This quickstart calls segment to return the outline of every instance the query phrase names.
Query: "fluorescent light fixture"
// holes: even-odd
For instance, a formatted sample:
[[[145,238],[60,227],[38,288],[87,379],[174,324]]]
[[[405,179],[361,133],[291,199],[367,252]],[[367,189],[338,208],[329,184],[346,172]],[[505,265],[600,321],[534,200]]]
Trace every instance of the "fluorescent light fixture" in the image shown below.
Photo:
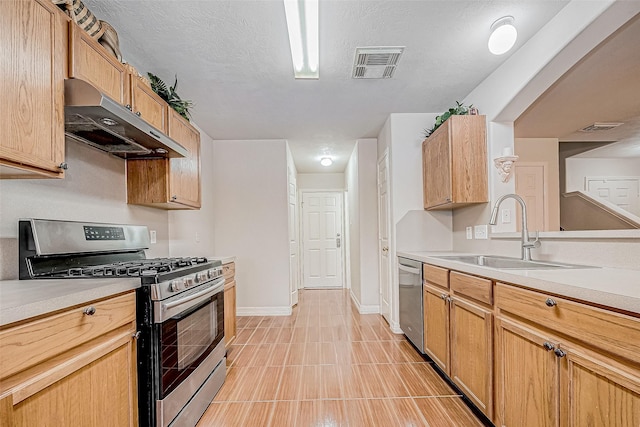
[[[514,18],[511,16],[505,16],[495,21],[491,26],[491,34],[488,43],[488,47],[490,52],[495,55],[501,55],[509,51],[515,44],[517,37],[517,31],[514,25]]]
[[[294,72],[295,79],[319,79],[319,29],[318,0],[284,0],[285,11]]]
[[[333,161],[330,157],[323,157],[320,162],[322,166],[331,166],[333,162]]]

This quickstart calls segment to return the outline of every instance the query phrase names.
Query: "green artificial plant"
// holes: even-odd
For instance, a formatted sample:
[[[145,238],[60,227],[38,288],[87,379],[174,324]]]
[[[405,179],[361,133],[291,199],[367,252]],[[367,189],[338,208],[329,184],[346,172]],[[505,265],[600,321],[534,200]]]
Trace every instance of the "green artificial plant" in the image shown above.
[[[470,111],[473,107],[473,105],[465,106],[460,103],[461,102],[456,101],[456,106],[449,109],[441,115],[437,116],[435,122],[434,126],[430,129],[425,129],[424,131],[425,137],[429,137],[438,127],[444,123],[447,119],[453,115],[468,115]]]
[[[147,73],[150,81],[152,90],[164,100],[178,113],[189,122],[191,115],[188,109],[194,106],[193,102],[189,100],[182,100],[176,92],[177,84],[177,76],[176,74],[174,85],[169,87],[158,77],[151,73]]]

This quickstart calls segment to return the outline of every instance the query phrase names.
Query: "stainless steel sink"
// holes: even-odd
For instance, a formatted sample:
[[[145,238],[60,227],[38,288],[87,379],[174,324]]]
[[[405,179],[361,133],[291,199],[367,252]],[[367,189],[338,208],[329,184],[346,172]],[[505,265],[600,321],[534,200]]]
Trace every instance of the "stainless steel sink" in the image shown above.
[[[592,268],[597,267],[570,264],[546,262],[540,261],[526,261],[515,258],[486,255],[469,255],[465,256],[437,256],[433,258],[455,261],[474,265],[500,269],[559,269]]]

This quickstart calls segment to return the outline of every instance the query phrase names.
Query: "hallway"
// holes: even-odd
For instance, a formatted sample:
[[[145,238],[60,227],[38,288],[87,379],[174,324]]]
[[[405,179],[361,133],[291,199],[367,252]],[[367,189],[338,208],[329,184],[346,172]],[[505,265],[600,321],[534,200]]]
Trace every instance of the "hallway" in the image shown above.
[[[483,426],[461,400],[407,341],[403,335],[394,335],[379,314],[360,315],[352,304],[347,290],[301,290],[299,302],[291,316],[261,317],[239,317],[237,338],[228,353],[226,382],[199,422],[198,427],[221,426],[281,427],[301,426],[421,426],[442,427]]]

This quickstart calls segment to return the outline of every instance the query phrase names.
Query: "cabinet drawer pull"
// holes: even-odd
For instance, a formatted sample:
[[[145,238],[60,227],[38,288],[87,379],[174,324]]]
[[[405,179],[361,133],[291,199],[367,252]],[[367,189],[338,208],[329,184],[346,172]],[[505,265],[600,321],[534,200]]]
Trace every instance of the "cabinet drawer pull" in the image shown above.
[[[549,307],[553,307],[557,305],[557,303],[554,299],[550,298],[548,298],[545,302],[545,304]]]
[[[95,314],[96,312],[96,311],[95,307],[91,306],[89,307],[84,309],[83,312],[86,315],[91,316]]]
[[[559,358],[565,357],[566,356],[566,352],[565,352],[559,348],[554,351],[555,355]]]
[[[554,350],[555,348],[555,347],[552,343],[548,342],[544,342],[543,345],[544,348],[548,351]]]

